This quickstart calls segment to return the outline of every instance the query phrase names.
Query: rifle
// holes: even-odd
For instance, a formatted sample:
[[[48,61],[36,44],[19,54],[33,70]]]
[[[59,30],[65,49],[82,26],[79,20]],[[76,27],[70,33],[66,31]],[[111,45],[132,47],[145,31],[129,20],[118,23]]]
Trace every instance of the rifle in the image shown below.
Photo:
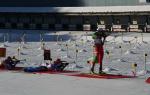
[[[26,59],[19,60],[17,59],[18,60],[14,60],[12,61],[16,64],[21,63],[24,63],[21,61],[26,61]]]

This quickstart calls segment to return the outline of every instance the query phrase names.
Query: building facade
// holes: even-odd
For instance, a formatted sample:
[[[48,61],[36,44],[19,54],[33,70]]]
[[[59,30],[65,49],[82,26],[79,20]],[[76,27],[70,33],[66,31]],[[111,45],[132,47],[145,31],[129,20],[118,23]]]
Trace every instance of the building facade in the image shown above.
[[[86,6],[84,7],[91,6],[128,6],[141,5],[145,5],[149,3],[150,1],[150,0],[0,0],[0,6],[3,7],[77,7]]]
[[[150,32],[150,0],[0,0],[0,29],[28,29],[49,30],[57,30],[76,31],[80,30],[79,31],[83,30],[88,31],[93,31],[97,29],[97,27],[103,28],[104,29],[108,29],[111,31],[131,31],[129,32],[135,31]]]

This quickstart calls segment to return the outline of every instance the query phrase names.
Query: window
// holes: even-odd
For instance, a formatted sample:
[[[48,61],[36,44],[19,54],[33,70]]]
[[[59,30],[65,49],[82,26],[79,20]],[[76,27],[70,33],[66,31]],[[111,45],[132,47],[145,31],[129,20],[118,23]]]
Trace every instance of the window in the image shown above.
[[[42,25],[40,24],[36,24],[36,29],[41,29],[42,27]]]
[[[28,23],[24,23],[23,26],[23,28],[28,29],[30,27]]]
[[[63,30],[68,30],[68,25],[67,24],[63,24]]]
[[[139,0],[140,3],[150,3],[150,0]]]
[[[146,0],[147,3],[150,3],[150,0]]]
[[[5,24],[4,23],[0,23],[0,28],[5,28]]]
[[[116,24],[120,24],[120,19],[116,19]]]
[[[147,19],[147,24],[150,24],[150,15]]]
[[[56,17],[55,20],[55,24],[61,24],[61,17]]]
[[[90,22],[91,21],[87,18],[84,19],[84,24],[89,24]]]
[[[49,24],[49,28],[50,30],[54,30],[55,29],[55,25],[53,24]]]
[[[13,29],[17,29],[17,24],[16,23],[12,23],[11,26]]]

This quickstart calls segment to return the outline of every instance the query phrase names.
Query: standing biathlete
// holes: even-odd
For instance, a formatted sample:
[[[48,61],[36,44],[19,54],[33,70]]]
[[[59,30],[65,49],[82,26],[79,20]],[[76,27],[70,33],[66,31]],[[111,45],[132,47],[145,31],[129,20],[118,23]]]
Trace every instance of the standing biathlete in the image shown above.
[[[106,35],[104,30],[100,30],[100,29],[93,34],[94,44],[94,51],[96,58],[95,56],[95,61],[96,59],[99,65],[100,65],[99,68],[99,74],[105,73],[103,72],[102,71],[102,64],[104,53],[104,51],[103,46],[105,41]],[[93,63],[91,68],[91,72],[94,73],[94,69],[96,61],[94,62]]]

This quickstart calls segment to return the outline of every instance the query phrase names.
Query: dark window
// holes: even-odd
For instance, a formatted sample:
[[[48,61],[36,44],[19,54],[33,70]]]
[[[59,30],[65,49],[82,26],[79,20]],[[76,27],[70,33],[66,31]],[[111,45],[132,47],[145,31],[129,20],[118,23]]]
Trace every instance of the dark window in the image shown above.
[[[54,30],[55,29],[55,25],[53,24],[49,24],[49,30]]]
[[[63,30],[68,30],[68,25],[67,24],[63,24]]]
[[[15,29],[17,28],[17,24],[16,23],[12,23],[11,26],[14,30]]]
[[[23,26],[23,28],[28,29],[29,28],[29,24],[28,23],[24,23]]]
[[[4,23],[0,23],[0,28],[5,28],[5,24]]]
[[[55,20],[55,24],[61,24],[61,19],[60,18],[62,17],[56,17]]]
[[[90,22],[91,21],[87,18],[84,19],[84,24],[89,24]]]
[[[147,20],[147,24],[150,24],[150,17],[148,17]]]
[[[36,29],[41,29],[42,27],[42,25],[40,24],[36,24]]]
[[[83,31],[83,25],[77,24],[77,30],[81,31],[82,29]]]
[[[114,24],[120,24],[120,19],[114,19]]]
[[[31,18],[30,20],[33,24],[35,22],[35,18]]]
[[[120,20],[118,19],[116,19],[116,24],[120,24]]]
[[[150,0],[146,0],[147,3],[150,3]]]
[[[95,31],[97,29],[97,25],[92,24],[91,26],[91,30]]]
[[[6,16],[5,17],[5,22],[10,22],[10,17]]]

